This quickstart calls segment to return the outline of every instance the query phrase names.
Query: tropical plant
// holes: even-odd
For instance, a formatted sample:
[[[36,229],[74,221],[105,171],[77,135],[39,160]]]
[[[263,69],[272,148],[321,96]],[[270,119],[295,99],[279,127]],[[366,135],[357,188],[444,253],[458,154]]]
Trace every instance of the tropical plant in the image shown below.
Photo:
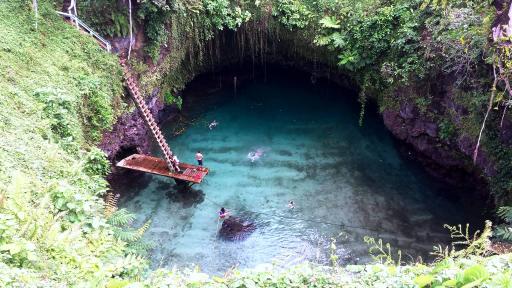
[[[512,242],[512,207],[510,206],[499,207],[497,214],[497,215],[506,223],[498,225],[495,230],[495,235],[498,239],[509,242]]]
[[[387,265],[394,265],[398,266],[401,265],[401,258],[402,254],[399,249],[396,253],[396,260],[390,244],[389,243],[383,244],[382,239],[374,240],[376,239],[368,236],[365,236],[363,240],[366,244],[370,246],[369,251],[370,254],[375,261]]]
[[[119,194],[113,195],[113,193],[107,193],[104,208],[104,214],[107,220],[107,224],[111,225],[115,237],[123,242],[127,243],[127,250],[129,254],[137,254],[142,256],[146,254],[148,250],[152,249],[154,245],[152,243],[142,240],[142,236],[150,226],[151,222],[150,220],[146,221],[140,228],[132,228],[131,225],[136,218],[136,214],[130,213],[126,208],[118,209],[117,206],[117,202],[119,198]]]

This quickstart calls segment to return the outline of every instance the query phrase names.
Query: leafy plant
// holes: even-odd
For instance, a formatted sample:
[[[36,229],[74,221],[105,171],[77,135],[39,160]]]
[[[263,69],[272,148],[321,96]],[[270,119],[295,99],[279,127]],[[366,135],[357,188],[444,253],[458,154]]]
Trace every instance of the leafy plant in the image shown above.
[[[465,229],[462,228],[462,225],[452,226],[445,224],[444,227],[449,229],[451,238],[455,240],[451,245],[451,250],[447,245],[443,250],[442,245],[434,246],[434,251],[432,254],[437,256],[437,259],[452,258],[460,258],[467,257],[470,255],[487,255],[490,241],[489,239],[492,235],[492,223],[487,220],[483,231],[481,233],[478,229],[471,237],[469,230],[469,224],[466,224]],[[457,250],[457,247],[463,247],[464,249]]]
[[[456,134],[456,128],[453,123],[448,120],[444,120],[439,123],[439,138],[445,141],[449,141],[449,140],[453,139]]]
[[[50,126],[54,136],[54,140],[62,143],[64,148],[68,149],[75,152],[78,147],[72,145],[73,141],[79,141],[83,138],[80,132],[79,125],[75,117],[76,113],[76,108],[73,102],[73,98],[68,94],[61,90],[50,88],[43,88],[35,90],[34,97],[44,105],[43,110],[46,116],[50,121]]]
[[[147,253],[147,251],[153,248],[154,244],[142,240],[142,236],[150,226],[151,222],[150,220],[146,221],[140,228],[132,228],[131,225],[136,218],[135,214],[131,213],[126,208],[118,209],[117,206],[117,202],[119,198],[119,194],[115,195],[108,193],[105,200],[104,210],[104,214],[107,220],[107,224],[111,225],[115,238],[127,243],[127,249],[128,253],[143,255]]]
[[[85,158],[84,170],[88,175],[92,176],[96,176],[105,177],[111,170],[111,163],[108,161],[107,156],[103,151],[95,147],[93,147],[87,154]]]
[[[512,207],[509,206],[499,207],[497,214],[505,223],[497,226],[495,230],[495,235],[498,239],[509,242],[512,242]]]
[[[376,240],[372,237],[364,236],[364,242],[370,246],[369,252],[373,259],[379,263],[382,263],[386,265],[394,265],[398,266],[401,265],[401,252],[399,249],[396,253],[396,260],[394,257],[391,247],[390,243],[383,244],[382,239]]]
[[[100,88],[103,83],[98,79],[90,77],[82,77],[79,83],[82,94],[82,104],[80,108],[80,111],[82,115],[82,122],[86,132],[88,134],[93,143],[99,140],[103,131],[107,128],[113,126],[114,116],[114,112],[112,98],[109,94],[104,92]]]
[[[181,111],[182,107],[183,101],[181,97],[172,95],[173,94],[169,91],[164,93],[164,102],[168,105],[170,105],[175,104]]]

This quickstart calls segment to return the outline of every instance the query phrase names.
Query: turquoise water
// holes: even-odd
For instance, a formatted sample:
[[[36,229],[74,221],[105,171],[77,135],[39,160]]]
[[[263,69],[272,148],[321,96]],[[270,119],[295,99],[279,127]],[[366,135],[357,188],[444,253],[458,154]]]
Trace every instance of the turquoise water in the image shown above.
[[[167,138],[171,147],[183,162],[194,163],[194,153],[200,149],[205,156],[204,164],[212,170],[203,184],[193,186],[194,191],[178,192],[169,178],[145,175],[146,186],[133,189],[134,195],[121,204],[138,215],[138,223],[152,218],[152,225],[145,237],[157,245],[151,253],[154,267],[189,267],[198,265],[203,272],[222,273],[232,267],[249,268],[262,263],[272,263],[284,267],[306,261],[325,264],[329,261],[331,238],[336,238],[340,264],[369,262],[368,248],[362,240],[365,235],[378,237],[402,250],[405,260],[428,255],[434,243],[447,241],[447,233],[442,227],[443,223],[466,223],[469,217],[461,205],[445,198],[442,192],[449,188],[433,180],[419,167],[397,151],[396,144],[376,113],[367,111],[363,128],[358,126],[359,108],[352,93],[324,83],[313,85],[305,78],[284,79],[276,76],[266,83],[256,81],[237,91],[222,91],[207,95],[192,103],[186,102],[186,117],[191,123],[182,135]],[[232,242],[217,238],[219,206],[224,206],[234,214],[256,224],[257,229],[244,240]],[[258,150],[263,152],[262,158],[252,162],[247,158],[249,152]],[[162,126],[169,136],[177,129],[172,122]],[[220,124],[210,131],[207,124],[215,119]],[[291,210],[286,206],[291,199],[297,207]]]

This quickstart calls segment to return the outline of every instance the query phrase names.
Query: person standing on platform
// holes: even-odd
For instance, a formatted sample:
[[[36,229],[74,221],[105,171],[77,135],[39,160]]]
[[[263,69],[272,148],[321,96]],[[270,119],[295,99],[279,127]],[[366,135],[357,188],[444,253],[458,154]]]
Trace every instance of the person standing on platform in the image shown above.
[[[201,152],[202,151],[197,151],[197,154],[196,152],[195,157],[197,161],[199,166],[202,166],[203,164],[203,156]]]
[[[176,165],[176,170],[177,172],[181,172],[180,168],[179,167],[180,162],[177,156],[175,154],[172,159],[175,163]]]

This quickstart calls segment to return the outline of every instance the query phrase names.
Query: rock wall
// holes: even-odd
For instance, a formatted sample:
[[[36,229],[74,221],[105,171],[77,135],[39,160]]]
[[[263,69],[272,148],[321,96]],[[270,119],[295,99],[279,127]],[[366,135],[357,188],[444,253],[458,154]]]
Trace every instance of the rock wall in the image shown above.
[[[451,85],[445,82],[438,82],[439,87],[430,89],[434,92],[426,112],[421,110],[410,95],[419,95],[418,87],[407,87],[395,92],[396,99],[410,99],[402,102],[397,107],[384,109],[382,115],[384,124],[394,136],[412,147],[415,153],[414,157],[421,161],[430,173],[452,184],[462,188],[466,187],[471,190],[476,189],[484,200],[488,196],[487,177],[492,177],[496,175],[495,166],[484,149],[481,149],[475,165],[472,161],[472,155],[476,142],[474,137],[469,137],[463,130],[462,119],[468,112],[465,108],[457,104],[454,100]],[[440,136],[440,119],[445,119],[453,124],[457,129],[454,136],[446,139]]]

